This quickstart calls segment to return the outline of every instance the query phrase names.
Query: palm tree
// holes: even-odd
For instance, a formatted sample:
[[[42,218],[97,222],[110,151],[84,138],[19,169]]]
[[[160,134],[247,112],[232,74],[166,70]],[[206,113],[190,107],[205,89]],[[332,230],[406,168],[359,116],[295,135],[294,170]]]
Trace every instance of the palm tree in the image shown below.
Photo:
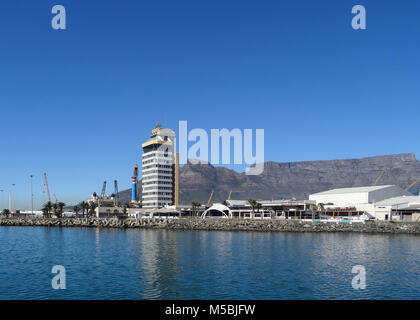
[[[48,209],[44,206],[42,209],[43,215],[45,217],[43,218],[48,217]]]
[[[195,216],[196,215],[198,214],[198,209],[196,212],[196,209],[200,208],[201,204],[202,203],[196,202],[192,202],[192,210]]]
[[[319,218],[321,218],[321,215],[322,211],[325,211],[325,208],[323,203],[321,203],[317,206],[319,206],[319,214],[318,212]]]
[[[256,205],[257,213],[261,212],[260,211],[261,208],[262,210],[262,204],[257,202]],[[262,212],[261,217],[262,220],[263,218],[264,212]]]
[[[5,209],[2,211],[2,215],[6,216],[6,218],[10,215],[10,211],[11,210]]]
[[[257,205],[257,201],[252,199],[251,199],[247,201],[249,202],[248,203],[251,207],[251,218],[253,218],[254,214],[254,210]]]
[[[80,212],[80,207],[76,205],[76,206],[73,207],[73,211],[75,212],[76,216],[77,217],[79,210]]]
[[[54,210],[52,211],[56,214],[57,218],[59,216],[58,211],[58,204],[56,201],[52,206]]]
[[[65,206],[67,205],[63,202],[59,202],[58,205],[58,206],[60,210],[59,209],[60,213],[61,218],[63,215],[63,210],[64,206]]]
[[[82,216],[84,219],[85,215],[85,211],[87,208],[88,204],[84,201],[83,201],[79,204],[82,210]]]
[[[95,211],[98,205],[97,204],[97,203],[91,201],[88,206],[89,214],[90,216],[94,216],[95,215]]]
[[[43,206],[42,210],[44,214],[44,216],[48,217],[49,218],[53,207],[52,203],[49,201]]]

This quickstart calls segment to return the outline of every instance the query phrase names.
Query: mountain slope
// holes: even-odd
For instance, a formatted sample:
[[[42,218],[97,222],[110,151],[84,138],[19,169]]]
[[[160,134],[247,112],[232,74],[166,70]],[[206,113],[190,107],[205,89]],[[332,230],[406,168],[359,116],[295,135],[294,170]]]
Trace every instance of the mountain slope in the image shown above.
[[[248,176],[223,167],[214,167],[209,164],[194,164],[188,163],[180,169],[180,203],[189,204],[193,201],[198,201],[202,203],[206,203],[212,190],[214,190],[213,202],[225,200],[232,189],[232,199],[279,199],[286,198],[307,199],[309,194],[335,188],[364,186],[373,185],[383,170],[385,172],[378,183],[379,185],[390,184],[395,184],[405,188],[420,177],[420,162],[416,160],[415,155],[411,154],[399,154],[380,156],[358,159],[352,159],[279,163],[266,161],[263,174],[256,176]],[[130,198],[130,189],[120,192],[121,199],[128,202]]]

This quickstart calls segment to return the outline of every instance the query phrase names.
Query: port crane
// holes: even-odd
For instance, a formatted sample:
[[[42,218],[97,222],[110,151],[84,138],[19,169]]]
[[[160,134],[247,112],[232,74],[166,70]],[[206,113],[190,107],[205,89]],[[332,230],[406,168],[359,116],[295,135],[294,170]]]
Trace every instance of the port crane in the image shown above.
[[[420,182],[420,178],[416,180],[406,188],[407,191],[411,189],[413,187],[418,183]]]
[[[214,194],[214,190],[212,190],[212,191],[209,198],[207,203],[207,207],[211,206],[210,205],[210,203],[212,199]]]
[[[104,181],[101,193],[101,196],[99,196],[103,199],[105,197],[106,187],[107,182],[105,181]]]
[[[119,201],[118,188],[118,184],[117,180],[114,180],[114,206],[117,207],[119,206],[119,202],[118,199]]]
[[[377,186],[378,183],[384,175],[385,173],[385,172],[383,169],[375,181],[374,186]]]
[[[232,190],[230,190],[227,200],[231,200]]]
[[[48,182],[47,175],[48,174],[44,173],[44,183],[46,190],[48,201],[49,202],[51,202],[51,198],[50,193]]]

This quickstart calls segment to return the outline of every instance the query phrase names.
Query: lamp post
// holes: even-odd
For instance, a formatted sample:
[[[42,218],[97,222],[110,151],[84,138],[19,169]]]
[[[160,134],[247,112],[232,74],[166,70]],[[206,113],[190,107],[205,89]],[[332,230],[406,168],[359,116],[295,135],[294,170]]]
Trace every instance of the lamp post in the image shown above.
[[[30,177],[31,191],[31,212],[32,216],[34,215],[33,204],[33,184],[32,182],[33,176],[31,173]]]
[[[10,214],[12,211],[12,205],[11,196],[11,192],[9,189],[9,208]]]
[[[15,194],[14,190],[15,184],[12,184],[11,200],[12,209],[15,209]]]

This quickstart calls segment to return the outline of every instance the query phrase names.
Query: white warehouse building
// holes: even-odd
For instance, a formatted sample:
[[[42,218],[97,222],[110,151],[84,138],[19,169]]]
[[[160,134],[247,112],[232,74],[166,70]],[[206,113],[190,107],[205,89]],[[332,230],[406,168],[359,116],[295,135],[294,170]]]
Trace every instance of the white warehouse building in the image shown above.
[[[347,207],[353,207],[360,211],[365,211],[380,220],[390,220],[393,210],[401,209],[401,207],[395,207],[396,204],[409,207],[411,203],[416,203],[420,201],[420,197],[415,197],[409,192],[398,186],[392,185],[385,185],[381,186],[372,186],[334,189],[309,195],[309,200],[313,200],[318,204],[322,204],[326,207],[330,208]]]

